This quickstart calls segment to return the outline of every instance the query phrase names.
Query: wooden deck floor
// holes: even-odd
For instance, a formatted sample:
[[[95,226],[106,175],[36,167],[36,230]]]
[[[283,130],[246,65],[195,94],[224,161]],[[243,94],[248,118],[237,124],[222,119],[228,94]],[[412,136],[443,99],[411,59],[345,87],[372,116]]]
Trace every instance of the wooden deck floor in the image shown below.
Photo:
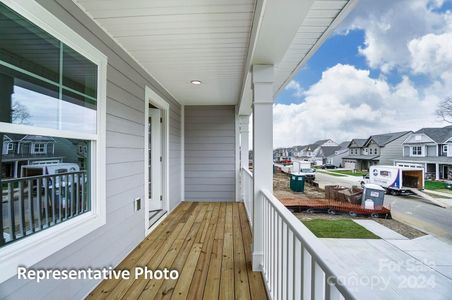
[[[267,299],[266,293],[261,274],[251,270],[251,234],[244,207],[242,203],[196,203],[184,202],[179,205],[130,255],[123,260],[117,269],[128,269],[132,271],[137,266],[146,266],[150,269],[175,269],[179,271],[179,280],[147,280],[142,278],[126,280],[104,280],[87,298],[96,299],[244,299]]]

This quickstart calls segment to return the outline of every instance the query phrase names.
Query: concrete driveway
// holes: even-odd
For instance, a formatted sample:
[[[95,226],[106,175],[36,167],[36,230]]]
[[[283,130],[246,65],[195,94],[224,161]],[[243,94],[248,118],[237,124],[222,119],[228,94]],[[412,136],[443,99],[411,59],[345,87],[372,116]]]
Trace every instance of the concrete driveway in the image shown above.
[[[385,202],[391,205],[391,210],[393,218],[432,235],[447,243],[452,244],[452,208],[441,208],[421,199],[420,197],[414,196],[397,196],[385,195]],[[336,184],[349,187],[359,184],[360,177],[350,176],[339,177],[317,172],[316,175],[316,180],[322,189],[325,185],[334,185]]]

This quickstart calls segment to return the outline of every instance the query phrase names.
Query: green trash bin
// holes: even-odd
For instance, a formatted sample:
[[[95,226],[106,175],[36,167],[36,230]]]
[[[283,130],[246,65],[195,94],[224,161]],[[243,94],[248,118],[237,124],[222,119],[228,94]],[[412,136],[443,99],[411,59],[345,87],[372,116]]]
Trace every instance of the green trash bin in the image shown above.
[[[290,189],[295,192],[304,192],[305,178],[305,176],[303,175],[299,175],[291,174],[290,177]]]

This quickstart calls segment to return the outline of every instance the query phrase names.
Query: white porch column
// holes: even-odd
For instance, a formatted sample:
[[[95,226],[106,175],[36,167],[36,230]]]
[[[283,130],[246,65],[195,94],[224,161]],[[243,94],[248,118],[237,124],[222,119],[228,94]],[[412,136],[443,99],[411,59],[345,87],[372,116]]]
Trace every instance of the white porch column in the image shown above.
[[[250,116],[248,115],[240,115],[239,118],[240,126],[239,124],[240,136],[240,152],[240,168],[246,167],[248,170],[249,166],[249,122]]]
[[[272,192],[273,182],[273,174],[272,170],[273,166],[273,112],[272,108],[273,102],[273,65],[254,65],[252,70],[253,84],[253,125],[254,175],[254,205],[253,236],[253,262],[252,260],[253,271],[261,271],[263,264],[263,205],[260,191],[264,189]]]
[[[435,179],[438,180],[440,179],[440,176],[439,163],[436,163],[435,168]],[[443,173],[444,178],[448,178],[444,175]]]

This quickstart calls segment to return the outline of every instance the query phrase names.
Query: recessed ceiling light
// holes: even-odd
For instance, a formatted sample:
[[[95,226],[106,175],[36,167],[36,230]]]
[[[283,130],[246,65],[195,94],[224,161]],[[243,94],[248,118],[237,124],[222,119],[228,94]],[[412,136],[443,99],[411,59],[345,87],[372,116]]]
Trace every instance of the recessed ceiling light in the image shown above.
[[[199,80],[193,80],[190,82],[194,85],[200,85],[202,82]]]

